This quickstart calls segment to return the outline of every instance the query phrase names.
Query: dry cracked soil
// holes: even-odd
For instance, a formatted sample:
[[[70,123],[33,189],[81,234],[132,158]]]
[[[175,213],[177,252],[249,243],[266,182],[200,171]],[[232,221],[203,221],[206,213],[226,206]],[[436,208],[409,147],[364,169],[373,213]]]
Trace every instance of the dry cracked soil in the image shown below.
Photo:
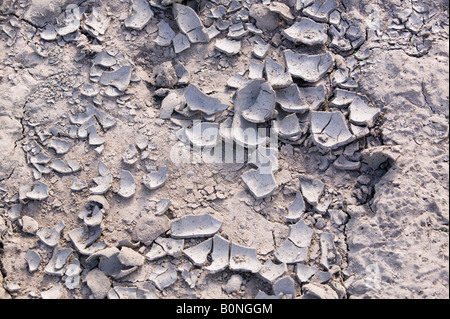
[[[136,299],[266,299],[449,299],[448,229],[449,207],[449,1],[409,0],[209,0],[0,0],[0,299]]]

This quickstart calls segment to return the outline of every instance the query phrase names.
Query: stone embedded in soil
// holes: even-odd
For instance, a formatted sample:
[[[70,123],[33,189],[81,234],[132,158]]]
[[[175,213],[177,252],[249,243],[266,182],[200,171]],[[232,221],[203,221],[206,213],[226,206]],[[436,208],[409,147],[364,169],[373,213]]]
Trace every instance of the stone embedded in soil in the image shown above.
[[[300,78],[307,82],[316,82],[323,78],[327,72],[331,70],[331,69],[334,64],[334,58],[329,52],[315,55],[298,54],[289,49],[283,51],[284,55],[285,62],[288,72],[295,78]]]
[[[361,166],[361,162],[359,161],[351,161],[346,158],[342,153],[333,163],[333,166],[338,169],[343,170],[359,170]]]
[[[293,202],[289,205],[287,209],[288,211],[288,215],[286,216],[286,220],[289,221],[296,221],[300,219],[304,213],[306,209],[305,201],[304,200],[302,195],[300,191],[296,191],[296,196]]]
[[[244,119],[250,122],[255,123],[264,123],[272,116],[275,109],[275,92],[268,83],[265,82],[260,85],[260,91],[254,103],[254,104],[242,111],[242,115]]]
[[[123,92],[127,89],[130,83],[131,77],[131,68],[129,65],[125,65],[114,71],[103,71],[103,72],[100,78],[99,83],[106,86],[112,86]]]
[[[161,187],[164,185],[168,178],[168,167],[166,166],[160,166],[158,170],[147,174],[143,176],[142,181],[142,182],[149,190],[153,190]]]
[[[238,274],[233,274],[227,282],[227,283],[223,289],[228,294],[236,293],[240,291],[243,280],[242,276],[241,276]]]
[[[162,46],[169,46],[172,42],[173,38],[175,37],[175,33],[170,26],[165,20],[161,20],[158,24],[158,35],[156,39],[154,40],[157,45]]]
[[[196,13],[193,9],[187,6],[178,3],[174,3],[172,7],[174,16],[181,32],[186,35],[191,43],[195,43],[202,42],[204,43],[210,41],[206,33],[203,25],[200,19]]]
[[[275,30],[279,25],[280,21],[277,13],[270,11],[268,7],[267,7],[262,4],[256,3],[251,5],[249,12],[249,16],[256,20],[256,25],[259,29],[271,31]]]
[[[331,12],[332,12],[339,7],[339,3],[335,0],[316,0],[312,2],[312,4],[304,8],[302,12],[307,16],[310,17],[315,20],[321,22],[328,22]]]
[[[260,277],[271,284],[273,284],[276,279],[284,275],[287,271],[287,265],[284,263],[275,264],[272,260],[268,259],[261,268],[258,273],[259,278]]]
[[[121,177],[120,188],[118,193],[121,197],[126,198],[130,198],[135,194],[136,188],[136,184],[133,176],[130,172],[126,170],[122,170],[121,175]]]
[[[125,266],[133,267],[134,266],[141,266],[144,264],[145,258],[140,254],[132,249],[128,247],[122,247],[118,255],[117,256],[118,260]]]
[[[38,181],[37,181],[34,186],[32,191],[26,193],[26,197],[31,200],[44,200],[48,198],[49,194],[49,189],[48,185],[42,182]]]
[[[259,168],[256,170],[252,169],[242,174],[241,178],[244,183],[249,190],[256,199],[261,199],[269,196],[273,194],[277,190],[278,186],[275,179],[273,174],[270,169]]]
[[[29,234],[36,234],[39,228],[39,225],[37,221],[31,217],[24,215],[20,221],[21,223],[22,231]]]
[[[219,231],[222,225],[221,221],[208,214],[203,214],[201,215],[187,215],[173,221],[170,226],[171,230],[171,236],[174,238],[185,238],[208,237],[212,236]]]
[[[156,66],[155,67],[153,71],[154,77],[155,77],[154,81],[154,85],[158,87],[167,88],[171,88],[177,84],[178,80],[178,78],[175,70],[171,61],[167,61],[165,62],[160,64]]]
[[[349,130],[344,115],[340,111],[332,112],[325,112],[313,111],[311,113],[310,128],[313,142],[322,149],[327,150],[332,150],[349,143],[355,139]]]
[[[282,35],[289,40],[296,44],[317,45],[324,45],[328,40],[328,27],[326,24],[318,23],[308,18],[302,18],[290,27],[282,31]]]
[[[225,54],[228,56],[232,56],[237,54],[240,52],[241,48],[241,41],[236,40],[232,40],[225,38],[223,39],[216,40],[214,47],[216,50]]]
[[[300,188],[304,198],[307,202],[313,206],[315,206],[318,204],[319,200],[323,193],[325,188],[325,185],[321,180],[312,178],[306,176],[302,176],[301,178],[300,176]]]
[[[212,251],[211,255],[212,261],[210,265],[203,268],[207,271],[211,273],[216,273],[221,271],[227,268],[229,263],[229,256],[230,242],[219,235],[215,235],[212,239]]]
[[[97,268],[94,268],[87,273],[85,280],[86,284],[91,291],[95,299],[104,299],[107,295],[111,287],[111,281],[107,275],[103,272]]]
[[[144,216],[137,220],[137,224],[133,231],[132,239],[135,241],[140,241],[146,246],[150,245],[153,241],[161,235],[165,233],[170,228],[168,216],[163,215],[161,216]]]
[[[28,250],[26,253],[25,258],[27,262],[29,272],[33,272],[37,270],[40,264],[41,260],[41,258],[38,253],[34,250]]]
[[[247,271],[252,273],[256,273],[260,270],[262,266],[257,257],[257,253],[256,249],[242,246],[232,242],[230,250],[229,269],[236,271]]]
[[[288,87],[293,84],[292,78],[289,72],[285,72],[285,67],[274,60],[268,57],[266,57],[264,66],[265,70],[265,74],[268,81],[272,88],[276,90]]]
[[[357,95],[350,105],[349,108],[350,113],[349,116],[349,121],[355,125],[372,127],[377,119],[381,112],[379,108],[369,106],[367,102],[367,98]]]
[[[152,10],[148,1],[144,0],[132,0],[132,14],[125,19],[125,27],[139,31],[143,29],[148,23],[154,14]]]
[[[183,252],[195,266],[202,266],[206,264],[208,260],[207,258],[211,251],[212,247],[212,243],[213,239],[211,238],[210,238],[194,246],[184,249]]]
[[[195,111],[200,111],[208,115],[211,115],[223,111],[228,108],[228,105],[221,103],[220,99],[210,97],[201,91],[198,87],[191,83],[187,88],[185,92],[186,103],[190,110]]]
[[[41,292],[41,298],[44,299],[50,299],[54,300],[56,299],[60,299],[63,293],[63,288],[61,283],[59,282],[53,286],[49,289]]]
[[[204,147],[208,148],[213,147],[218,144],[219,138],[219,124],[206,122],[200,122],[202,123],[197,123],[191,128],[185,131],[187,137],[191,143],[195,147]]]

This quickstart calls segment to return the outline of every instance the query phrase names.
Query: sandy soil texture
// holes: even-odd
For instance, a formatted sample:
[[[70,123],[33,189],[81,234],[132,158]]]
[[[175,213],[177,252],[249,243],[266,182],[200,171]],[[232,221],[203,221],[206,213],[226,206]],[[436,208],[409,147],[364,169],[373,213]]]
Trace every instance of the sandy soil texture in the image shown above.
[[[0,299],[134,299],[138,298],[273,299],[444,299],[449,298],[449,86],[449,1],[261,0],[50,0],[0,0]]]

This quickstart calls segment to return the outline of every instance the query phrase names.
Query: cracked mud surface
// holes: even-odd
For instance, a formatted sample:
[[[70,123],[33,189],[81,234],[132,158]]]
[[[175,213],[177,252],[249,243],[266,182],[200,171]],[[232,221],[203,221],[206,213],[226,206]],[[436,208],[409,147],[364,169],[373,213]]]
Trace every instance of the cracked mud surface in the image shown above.
[[[2,0],[0,10],[0,298],[203,298],[304,298],[448,298],[449,92],[448,1],[291,1],[223,0],[201,1]],[[248,127],[278,131],[278,140],[256,139],[264,144],[258,161],[248,144],[241,160],[214,161],[216,153],[199,159],[194,151],[206,145],[228,145],[246,140],[237,134]],[[321,35],[318,46],[308,31],[303,35],[282,32],[302,19],[309,19]],[[283,95],[292,112],[260,94],[296,88],[300,91]],[[291,53],[305,58],[301,68],[288,67],[285,57]],[[174,148],[191,151],[189,161],[176,161]],[[311,57],[328,53],[332,56],[332,67],[322,67],[323,60]],[[267,61],[276,69],[271,78],[264,72]],[[371,112],[355,111],[357,97],[360,108]],[[173,6],[178,6],[179,18],[174,16]],[[241,92],[240,105],[233,94]],[[180,21],[194,12],[194,19]]]

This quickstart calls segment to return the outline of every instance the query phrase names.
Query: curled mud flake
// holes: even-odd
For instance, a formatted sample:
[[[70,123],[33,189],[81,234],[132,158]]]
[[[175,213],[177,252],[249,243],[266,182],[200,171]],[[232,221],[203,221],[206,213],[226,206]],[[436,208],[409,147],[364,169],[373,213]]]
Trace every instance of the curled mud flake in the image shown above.
[[[186,130],[186,135],[189,140],[194,147],[204,147],[209,148],[213,147],[218,144],[219,138],[219,124],[215,123],[204,122],[195,124],[192,128]]]
[[[59,159],[55,159],[51,165],[49,167],[55,171],[62,174],[69,174],[73,172],[72,170],[65,162],[58,158]]]
[[[351,143],[355,138],[349,130],[344,115],[340,111],[332,112],[325,112],[313,111],[311,113],[310,128],[312,135],[312,140],[316,145],[325,150],[332,150],[344,145]]]
[[[230,242],[219,235],[215,235],[212,240],[212,246],[213,246],[211,255],[212,261],[210,265],[203,268],[211,273],[219,272],[227,268],[229,264],[229,258]]]
[[[273,284],[272,288],[274,295],[281,295],[284,297],[282,298],[287,298],[294,299],[296,295],[295,290],[295,286],[294,281],[290,276],[286,276],[276,280]]]
[[[77,250],[79,252],[84,255],[90,255],[98,251],[104,249],[108,245],[103,241],[95,243],[95,242],[101,235],[102,230],[101,226],[89,227],[85,225],[79,228],[74,229],[68,232],[67,234]]]
[[[268,259],[261,268],[258,273],[259,278],[260,277],[271,284],[273,284],[276,279],[284,275],[287,271],[287,265],[284,263],[275,264],[272,260]]]
[[[198,43],[200,42],[205,43],[209,41],[209,39],[207,35],[204,27],[200,19],[196,13],[193,9],[187,6],[178,3],[174,3],[172,7],[174,16],[177,22],[179,28],[182,33],[186,35],[191,43]]]
[[[143,176],[142,182],[149,190],[153,190],[163,186],[167,180],[168,178],[168,167],[164,166],[160,166],[158,171],[152,172],[147,174]]]
[[[237,54],[240,52],[241,48],[241,41],[237,40],[232,40],[226,38],[222,39],[216,40],[214,47],[216,50],[228,56],[232,56]]]
[[[300,191],[296,191],[296,196],[293,202],[289,205],[287,209],[288,211],[288,215],[286,216],[286,220],[291,221],[297,221],[301,218],[304,213],[306,209],[305,201],[304,200],[302,195]]]
[[[26,197],[31,200],[44,200],[48,198],[49,194],[49,189],[48,185],[42,182],[38,181],[37,181],[34,186],[32,191],[26,193]]]
[[[342,153],[333,163],[333,166],[338,169],[343,170],[359,170],[361,166],[361,162],[359,161],[351,161],[346,158]]]
[[[126,198],[130,198],[135,194],[136,188],[136,184],[134,180],[134,178],[130,172],[125,170],[122,170],[121,175],[121,179],[120,188],[118,193],[121,197]]]
[[[256,170],[253,169],[248,171],[241,176],[242,180],[252,194],[256,199],[261,199],[269,196],[273,194],[277,190],[278,186],[276,182],[273,174],[270,167],[267,168],[263,167]]]
[[[289,49],[283,51],[284,55],[285,62],[288,72],[295,78],[300,78],[307,82],[316,82],[323,78],[327,72],[331,70],[331,69],[334,64],[334,60],[333,56],[329,52],[325,53],[316,55],[312,55],[298,54]]]
[[[307,16],[319,22],[328,22],[331,12],[332,12],[339,7],[339,3],[335,0],[314,0],[310,5],[305,7],[302,12]]]
[[[312,237],[314,234],[314,230],[313,230],[306,225],[303,221],[300,221],[295,224],[290,226],[289,229],[289,233],[288,237],[296,246],[304,248],[309,248],[310,242],[311,244]]]
[[[187,105],[191,111],[200,111],[208,115],[211,115],[223,111],[228,108],[228,105],[221,103],[220,99],[210,97],[198,89],[199,88],[191,83],[187,88],[185,92],[185,97]]]
[[[304,176],[300,177],[300,186],[301,192],[306,201],[310,204],[314,206],[318,204],[319,200],[323,193],[325,188],[325,184],[321,181],[317,179],[310,178],[310,177],[309,177]]]
[[[28,250],[25,256],[28,266],[28,270],[31,272],[33,272],[37,270],[40,264],[41,260],[41,258],[37,252],[33,250]]]
[[[182,52],[190,48],[190,42],[187,36],[181,33],[178,33],[172,40],[173,45],[175,53],[177,54]]]
[[[93,179],[94,183],[98,185],[89,189],[90,193],[96,195],[100,195],[104,194],[110,190],[112,182],[112,175],[108,174],[109,175],[101,176],[97,177]]]
[[[378,108],[369,106],[368,103],[367,98],[357,95],[350,105],[349,108],[350,113],[349,116],[349,120],[352,124],[362,126],[372,127],[378,117],[381,113],[381,110]]]
[[[148,23],[154,14],[152,10],[148,1],[144,0],[133,0],[131,10],[132,14],[125,20],[125,27],[139,31],[143,29]]]
[[[158,24],[158,35],[156,39],[154,41],[157,45],[162,46],[167,46],[171,45],[172,41],[175,36],[175,33],[170,26],[165,20],[161,20]]]
[[[217,233],[220,229],[223,223],[212,216],[208,214],[203,214],[201,215],[187,215],[180,218],[176,220],[171,223],[171,236],[174,238],[185,238],[206,237],[210,237]]]
[[[114,71],[103,71],[103,72],[99,80],[99,83],[106,86],[112,86],[116,88],[122,92],[126,91],[130,83],[131,79],[131,68],[129,65],[125,65]]]
[[[328,40],[328,27],[326,24],[318,23],[308,18],[301,18],[299,22],[297,22],[290,27],[282,31],[282,35],[289,40],[296,44],[317,45],[324,45]]]
[[[308,248],[296,246],[290,239],[286,239],[283,243],[277,250],[274,255],[276,259],[280,262],[288,264],[293,264],[301,262],[305,262],[307,258]]]
[[[155,241],[155,243],[159,244],[167,254],[168,255],[175,257],[177,257],[181,256],[183,249],[184,243],[184,239],[177,239],[161,237],[158,237]]]
[[[338,252],[335,246],[333,234],[327,233],[321,233],[320,238],[320,244],[321,254],[320,263],[325,269],[329,270],[332,265],[340,265],[341,260],[341,256]]]
[[[288,87],[293,84],[293,81],[290,73],[285,71],[285,67],[272,59],[267,57],[264,64],[265,72],[267,80],[272,88],[276,90]]]
[[[69,150],[72,145],[73,142],[70,140],[63,139],[54,137],[52,138],[51,138],[47,145],[50,148],[54,150],[56,154],[61,155],[66,154]]]
[[[305,283],[310,281],[314,274],[315,274],[320,270],[315,267],[304,265],[300,263],[299,263],[295,265],[295,273],[297,278],[301,283]]]
[[[194,265],[199,266],[203,266],[207,263],[208,259],[207,258],[210,253],[211,252],[213,239],[211,238],[204,241],[197,245],[184,249],[183,252],[192,262]]]
[[[231,244],[230,252],[229,269],[237,271],[247,271],[252,273],[256,273],[260,270],[262,266],[257,257],[256,249],[252,248],[245,247],[234,243]]]

